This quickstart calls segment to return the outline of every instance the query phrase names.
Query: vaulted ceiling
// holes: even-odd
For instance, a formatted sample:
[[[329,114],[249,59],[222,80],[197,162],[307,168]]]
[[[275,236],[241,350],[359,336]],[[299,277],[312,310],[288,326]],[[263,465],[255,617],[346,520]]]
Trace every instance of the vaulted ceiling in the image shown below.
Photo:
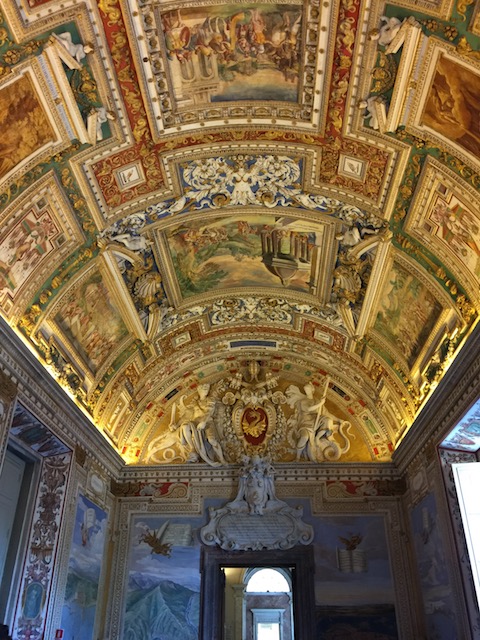
[[[265,3],[175,2],[149,0],[4,0],[0,31],[0,303],[2,316],[26,340],[45,367],[85,411],[129,464],[184,462],[186,452],[169,434],[174,412],[195,402],[203,383],[210,398],[226,407],[248,390],[251,406],[269,406],[261,416],[270,426],[260,440],[236,418],[234,431],[222,434],[225,462],[238,462],[243,453],[266,452],[277,462],[296,459],[295,401],[285,401],[311,381],[314,401],[326,393],[325,406],[333,417],[351,424],[340,462],[387,461],[475,327],[480,310],[480,5],[470,0],[402,0],[392,3],[339,0]],[[274,398],[283,406],[280,421]]]

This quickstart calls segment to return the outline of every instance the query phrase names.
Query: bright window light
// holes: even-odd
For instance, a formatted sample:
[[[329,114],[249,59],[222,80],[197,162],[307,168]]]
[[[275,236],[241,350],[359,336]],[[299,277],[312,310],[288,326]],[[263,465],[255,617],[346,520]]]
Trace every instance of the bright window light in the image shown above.
[[[458,496],[459,503],[470,561],[478,602],[480,605],[480,502],[478,498],[478,489],[480,486],[480,463],[473,463],[453,464],[452,468]]]
[[[286,592],[290,592],[290,586],[287,580],[281,572],[273,569],[266,568],[255,572],[248,581],[246,592],[263,593],[269,592],[273,593]]]
[[[280,640],[280,623],[260,622],[257,625],[257,640]]]

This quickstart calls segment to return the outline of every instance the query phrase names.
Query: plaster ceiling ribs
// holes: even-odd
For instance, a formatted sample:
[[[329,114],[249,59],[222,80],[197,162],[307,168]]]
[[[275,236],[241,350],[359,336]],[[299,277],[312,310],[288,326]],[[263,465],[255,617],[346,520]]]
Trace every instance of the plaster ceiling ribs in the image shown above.
[[[274,461],[301,464],[388,461],[467,340],[478,321],[480,261],[480,134],[477,117],[480,94],[479,10],[473,4],[447,1],[380,3],[356,0],[260,3],[106,1],[9,0],[3,3],[0,31],[0,302],[2,316],[32,347],[42,364],[92,418],[93,423],[129,464],[176,464],[195,459],[214,467],[239,462],[244,453],[268,454]],[[191,430],[208,414],[201,436]]]

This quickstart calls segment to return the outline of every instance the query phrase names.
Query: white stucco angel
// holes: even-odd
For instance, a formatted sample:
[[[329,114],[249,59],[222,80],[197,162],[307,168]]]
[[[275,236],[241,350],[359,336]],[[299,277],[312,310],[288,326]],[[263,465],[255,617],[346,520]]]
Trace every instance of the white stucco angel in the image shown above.
[[[186,405],[185,400],[184,394],[173,404],[169,429],[175,433],[188,461],[195,462],[202,460],[211,466],[217,466],[221,464],[226,464],[219,438],[215,416],[216,400],[208,396],[210,389],[210,384],[201,384],[197,389],[197,395]]]
[[[296,450],[296,459],[300,460],[302,456],[313,462],[320,462],[324,460],[336,460],[350,449],[350,442],[346,434],[350,426],[348,422],[338,419],[325,409],[325,404],[329,380],[326,378],[321,397],[318,401],[314,399],[315,388],[312,383],[305,384],[303,393],[296,385],[291,385],[285,390],[288,405],[295,411],[286,423],[293,431]],[[342,447],[332,437],[338,432],[343,438],[344,442]]]
[[[78,43],[73,43],[72,35],[68,32],[64,32],[59,34],[54,34],[54,36],[57,40],[69,53],[79,63],[85,58],[87,54],[93,52],[92,46],[88,44]]]

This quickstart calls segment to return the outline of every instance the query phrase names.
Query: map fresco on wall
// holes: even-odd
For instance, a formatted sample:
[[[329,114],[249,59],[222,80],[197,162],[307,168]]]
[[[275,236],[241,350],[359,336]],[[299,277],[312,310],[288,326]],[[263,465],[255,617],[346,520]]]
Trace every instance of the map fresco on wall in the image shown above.
[[[446,246],[476,277],[480,279],[480,219],[469,209],[467,205],[452,194],[448,198],[437,193],[427,217],[429,227],[433,225],[434,233]]]
[[[218,6],[179,9],[162,13],[161,18],[174,93],[177,102],[192,98],[196,104],[224,101],[257,100],[267,100],[296,102],[298,98],[298,78],[301,41],[302,5],[252,4],[240,5],[226,4]]]
[[[86,362],[93,373],[99,369],[109,356],[113,349],[117,347],[122,340],[128,336],[128,330],[121,317],[112,298],[99,273],[95,272],[82,281],[70,294],[67,301],[56,315],[55,320],[84,361]]]
[[[200,547],[193,542],[193,527],[200,526],[200,519],[170,518],[155,516],[137,516],[132,521],[128,568],[128,587],[123,636],[131,640],[144,640],[148,638],[162,638],[162,640],[197,640],[199,631],[200,597]]]
[[[25,74],[0,90],[0,127],[2,134],[0,141],[0,180],[19,164],[47,144],[56,140],[56,137],[30,78],[29,74]]]
[[[64,605],[62,610],[61,627],[64,631],[64,640],[93,640],[94,629],[100,574],[103,561],[106,537],[107,513],[83,496],[79,495],[77,505],[72,543],[68,567],[67,582]]]
[[[317,606],[317,638],[338,638],[354,640],[360,636],[366,640],[381,638],[385,640],[398,640],[395,612],[395,598],[390,569],[390,562],[383,516],[346,515],[312,518],[315,534],[314,539],[315,561],[315,594]]]
[[[184,297],[224,288],[260,286],[291,289],[308,293],[314,289],[315,265],[319,248],[322,244],[324,228],[320,223],[316,223],[272,216],[257,216],[218,218],[206,224],[202,220],[192,223],[187,227],[181,226],[167,232],[167,239],[181,292]]]
[[[442,54],[438,59],[431,87],[427,96],[421,123],[458,145],[462,150],[467,152],[475,158],[480,157],[480,122],[478,116],[480,105],[480,75],[474,70],[469,68]]]
[[[0,233],[0,305],[3,306],[7,297],[14,301],[16,291],[45,261],[49,259],[61,241],[62,231],[47,208],[40,212],[32,208],[13,220],[10,224],[2,224],[2,233]]]
[[[428,290],[415,276],[396,263],[392,269],[380,300],[380,307],[374,326],[385,338],[394,343],[396,347],[404,356],[410,368],[414,364],[442,311],[442,307],[435,298]]]
[[[445,551],[442,542],[442,538],[437,525],[437,511],[435,498],[433,494],[429,494],[414,508],[411,515],[415,549],[419,571],[420,582],[422,591],[427,633],[427,637],[442,640],[450,640],[456,637],[455,610],[449,578],[447,571]]]

